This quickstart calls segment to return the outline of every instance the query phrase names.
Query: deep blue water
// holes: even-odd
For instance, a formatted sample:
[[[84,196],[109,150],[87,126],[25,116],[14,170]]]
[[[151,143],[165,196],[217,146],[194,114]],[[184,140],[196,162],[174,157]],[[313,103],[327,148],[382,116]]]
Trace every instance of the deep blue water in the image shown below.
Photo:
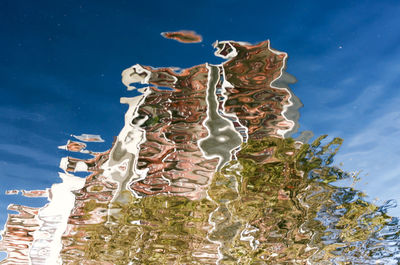
[[[92,144],[94,150],[104,150],[110,147],[113,138],[121,129],[126,108],[119,103],[119,97],[130,95],[120,81],[120,71],[136,63],[154,66],[170,66],[187,67],[206,62],[221,62],[213,54],[212,43],[216,40],[239,40],[254,43],[270,38],[272,48],[289,53],[287,72],[299,79],[292,89],[305,105],[300,110],[300,131],[311,130],[317,136],[323,134],[344,138],[344,145],[335,162],[343,162],[344,169],[360,171],[361,181],[355,186],[367,193],[372,201],[377,196],[382,202],[389,199],[400,201],[400,151],[400,108],[399,72],[400,68],[400,3],[395,1],[200,1],[190,4],[186,1],[66,1],[62,3],[51,1],[5,1],[0,2],[0,78],[1,82],[0,117],[0,224],[6,222],[6,206],[11,202],[29,205],[43,205],[44,199],[29,199],[4,195],[5,189],[44,189],[59,181],[57,176],[59,159],[68,154],[56,147],[65,144],[70,134],[91,133],[100,134],[107,142]],[[183,44],[162,38],[159,33],[181,29],[195,30],[204,37],[201,44]],[[400,209],[396,208],[388,212],[400,217]]]

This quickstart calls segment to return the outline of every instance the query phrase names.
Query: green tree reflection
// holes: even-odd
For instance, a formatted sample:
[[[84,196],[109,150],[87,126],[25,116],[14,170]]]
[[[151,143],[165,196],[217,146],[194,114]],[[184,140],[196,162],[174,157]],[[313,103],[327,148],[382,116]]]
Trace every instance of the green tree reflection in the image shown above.
[[[81,250],[81,260],[86,260],[88,264],[155,264],[228,264],[396,264],[399,260],[399,221],[385,213],[393,205],[391,201],[380,207],[366,201],[363,193],[350,187],[338,187],[332,184],[338,180],[351,178],[351,175],[332,165],[333,159],[343,141],[337,137],[328,143],[324,135],[311,144],[303,144],[292,139],[282,139],[273,137],[250,141],[243,145],[235,160],[230,162],[215,175],[208,191],[209,199],[191,201],[183,197],[162,195],[145,197],[141,199],[135,198],[128,192],[123,195],[124,199],[112,205],[112,215],[97,224],[88,224],[80,226],[73,244],[64,248],[62,255],[65,261],[78,262],[76,253],[77,249]],[[88,215],[92,215],[97,205],[93,202],[86,210]]]

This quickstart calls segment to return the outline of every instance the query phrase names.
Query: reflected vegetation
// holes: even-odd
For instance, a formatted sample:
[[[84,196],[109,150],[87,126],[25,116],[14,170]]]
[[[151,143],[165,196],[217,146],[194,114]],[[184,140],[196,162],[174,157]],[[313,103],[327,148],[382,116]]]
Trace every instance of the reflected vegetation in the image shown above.
[[[400,232],[398,219],[385,214],[391,202],[379,207],[364,200],[364,194],[352,188],[331,185],[335,181],[353,177],[331,164],[342,140],[337,138],[322,145],[323,136],[310,144],[302,144],[292,139],[281,139],[273,137],[250,141],[242,147],[237,160],[231,162],[215,175],[208,191],[211,200],[190,200],[184,197],[163,195],[135,198],[128,192],[124,192],[124,201],[111,204],[113,216],[104,216],[95,224],[86,224],[79,227],[73,236],[64,238],[63,258],[68,264],[77,264],[84,259],[89,264],[150,264],[157,262],[164,264],[255,264],[352,264],[396,264],[400,251],[398,241]],[[103,204],[90,199],[83,208],[83,219],[96,215],[99,210],[108,208]]]
[[[399,233],[397,218],[388,217],[385,213],[388,206],[378,207],[365,201],[362,193],[351,188],[342,188],[331,185],[334,181],[353,177],[338,168],[330,165],[342,141],[338,138],[321,145],[322,136],[311,144],[301,144],[291,139],[266,138],[262,140],[251,140],[238,155],[238,160],[233,162],[217,175],[210,189],[214,191],[211,196],[215,202],[219,202],[218,210],[212,215],[217,227],[210,236],[223,243],[221,250],[224,256],[221,264],[258,264],[303,264],[307,261],[312,264],[367,264],[379,261],[383,264],[390,264],[383,258],[399,255],[399,247],[389,248],[392,244],[396,245]],[[388,229],[395,229],[386,238],[381,235]]]
[[[135,90],[134,83],[149,85],[137,90],[138,96],[121,99],[121,103],[128,104],[124,126],[108,151],[95,153],[86,149],[86,142],[100,142],[104,140],[98,135],[73,135],[78,141],[68,141],[61,149],[90,156],[87,160],[68,156],[60,160],[62,182],[45,191],[22,192],[27,196],[49,195],[50,204],[40,209],[11,205],[10,209],[20,212],[9,216],[0,249],[8,251],[9,257],[0,264],[157,264],[397,264],[400,260],[400,226],[398,218],[386,215],[388,208],[396,206],[392,200],[379,207],[367,201],[365,194],[350,187],[337,187],[337,181],[356,177],[333,165],[334,157],[342,143],[342,139],[323,136],[308,144],[311,132],[302,134],[297,140],[290,137],[298,128],[298,109],[301,103],[287,86],[296,79],[285,73],[287,54],[271,49],[269,40],[253,45],[241,42],[223,41],[214,43],[215,55],[227,60],[219,65],[200,64],[177,73],[171,68],[154,68],[137,64],[122,72],[122,81],[129,90]],[[77,178],[73,172],[90,172],[85,179]],[[11,195],[20,191],[10,190]]]

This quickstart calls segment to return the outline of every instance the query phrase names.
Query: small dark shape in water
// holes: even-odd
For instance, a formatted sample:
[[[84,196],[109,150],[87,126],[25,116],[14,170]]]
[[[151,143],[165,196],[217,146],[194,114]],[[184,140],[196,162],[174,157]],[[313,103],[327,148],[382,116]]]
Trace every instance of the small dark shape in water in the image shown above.
[[[202,42],[202,36],[193,31],[189,31],[181,30],[182,31],[170,32],[164,32],[160,34],[165,38],[169,39],[173,39],[179,42],[184,43],[198,43]]]

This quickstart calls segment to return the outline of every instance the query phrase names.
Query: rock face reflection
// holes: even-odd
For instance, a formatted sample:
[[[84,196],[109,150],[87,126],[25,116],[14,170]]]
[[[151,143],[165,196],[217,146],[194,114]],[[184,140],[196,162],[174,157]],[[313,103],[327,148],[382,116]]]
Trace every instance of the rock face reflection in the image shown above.
[[[135,65],[123,71],[122,80],[129,90],[135,90],[135,82],[149,86],[137,90],[139,96],[121,99],[121,103],[128,104],[129,108],[125,115],[125,124],[109,151],[101,152],[86,151],[86,143],[71,141],[59,148],[88,155],[89,159],[62,158],[60,166],[65,172],[60,175],[65,181],[46,191],[52,199],[47,208],[33,209],[22,206],[9,206],[20,213],[9,216],[0,246],[10,254],[1,264],[164,264],[396,264],[400,257],[398,219],[385,214],[392,202],[379,206],[366,202],[362,193],[349,187],[337,187],[331,183],[353,176],[332,165],[333,159],[342,142],[338,137],[329,142],[322,136],[310,144],[294,140],[288,136],[297,128],[298,108],[301,104],[287,86],[294,79],[284,72],[287,54],[270,49],[268,40],[255,45],[238,42],[224,41],[215,43],[216,55],[225,59],[224,63],[217,65],[203,64],[177,72],[172,69]],[[103,141],[99,135],[74,136],[80,141]],[[71,175],[79,170],[90,173],[84,180]],[[55,192],[69,198],[67,204],[61,205]],[[65,211],[49,211],[54,207]]]
[[[214,44],[217,49],[216,55],[225,58],[232,58],[223,64],[226,79],[230,84],[227,88],[228,97],[225,103],[225,112],[233,114],[237,116],[241,124],[247,129],[250,138],[259,139],[269,136],[277,136],[281,137],[293,128],[294,122],[286,118],[285,113],[289,107],[293,105],[291,99],[292,95],[288,89],[275,87],[271,84],[276,80],[281,77],[286,62],[287,54],[285,53],[274,51],[269,48],[269,41],[262,42],[257,45],[245,45],[235,42],[230,41],[228,42],[221,42]]]

